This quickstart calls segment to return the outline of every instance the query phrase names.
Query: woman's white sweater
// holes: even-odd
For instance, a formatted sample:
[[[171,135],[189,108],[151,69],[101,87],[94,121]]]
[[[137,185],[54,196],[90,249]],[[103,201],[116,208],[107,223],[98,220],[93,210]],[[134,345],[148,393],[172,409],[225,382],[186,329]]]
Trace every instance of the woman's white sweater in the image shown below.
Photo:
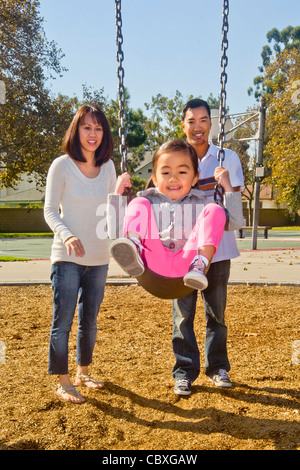
[[[102,165],[98,176],[94,178],[88,178],[81,172],[75,162],[67,154],[55,159],[49,169],[47,177],[44,212],[46,222],[54,233],[54,239],[51,252],[51,263],[62,261],[67,261],[87,266],[103,265],[109,263],[109,250],[106,223],[106,207],[108,194],[114,191],[116,183],[116,175],[114,163],[110,160]],[[70,236],[75,236],[81,240],[86,254],[82,257],[75,257],[73,251],[69,257],[64,243]]]

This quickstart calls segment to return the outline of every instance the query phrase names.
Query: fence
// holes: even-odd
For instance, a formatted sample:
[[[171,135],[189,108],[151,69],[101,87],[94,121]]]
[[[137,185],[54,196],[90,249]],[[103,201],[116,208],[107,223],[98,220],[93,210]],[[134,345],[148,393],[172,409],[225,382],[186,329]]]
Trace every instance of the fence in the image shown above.
[[[23,232],[33,233],[46,232],[51,232],[50,228],[46,223],[44,219],[43,213],[43,209],[8,208],[0,209],[0,232],[10,232],[8,233],[14,232],[18,233]]]

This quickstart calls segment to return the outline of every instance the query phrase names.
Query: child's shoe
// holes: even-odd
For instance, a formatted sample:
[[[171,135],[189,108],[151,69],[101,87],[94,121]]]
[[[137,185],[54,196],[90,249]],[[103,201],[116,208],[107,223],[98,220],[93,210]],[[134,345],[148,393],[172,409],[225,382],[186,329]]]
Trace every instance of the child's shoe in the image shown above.
[[[135,242],[131,239],[123,238],[119,238],[121,239],[114,240],[111,245],[111,253],[116,262],[118,263],[125,272],[131,276],[140,276],[144,271],[144,264],[141,258],[140,254],[141,244],[137,238]]]
[[[204,290],[208,286],[208,282],[205,273],[207,267],[205,263],[199,255],[191,264],[188,273],[184,276],[183,281],[186,286],[196,290]]]

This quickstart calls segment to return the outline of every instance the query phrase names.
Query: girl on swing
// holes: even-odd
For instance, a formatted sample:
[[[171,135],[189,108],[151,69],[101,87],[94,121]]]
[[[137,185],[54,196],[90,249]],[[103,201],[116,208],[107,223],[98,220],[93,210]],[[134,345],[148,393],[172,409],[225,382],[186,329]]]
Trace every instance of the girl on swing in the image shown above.
[[[185,285],[193,289],[202,290],[208,286],[206,274],[213,256],[217,250],[225,228],[226,216],[224,209],[214,202],[201,191],[194,188],[199,178],[197,154],[191,145],[180,139],[166,142],[155,152],[152,162],[153,169],[152,180],[154,186],[138,193],[138,197],[134,198],[126,208],[123,226],[123,237],[113,241],[111,247],[112,256],[125,272],[132,276],[142,276],[146,266],[152,271],[162,276],[171,277],[182,277]],[[228,171],[221,167],[215,169],[215,179],[225,190],[224,204],[229,214],[229,230],[238,229],[242,224],[242,205],[240,193],[233,192]],[[118,178],[114,195],[109,195],[108,204],[116,207],[118,200],[126,188],[131,186],[129,173],[125,173]],[[112,218],[108,209],[108,221]],[[126,198],[122,198],[123,205]]]

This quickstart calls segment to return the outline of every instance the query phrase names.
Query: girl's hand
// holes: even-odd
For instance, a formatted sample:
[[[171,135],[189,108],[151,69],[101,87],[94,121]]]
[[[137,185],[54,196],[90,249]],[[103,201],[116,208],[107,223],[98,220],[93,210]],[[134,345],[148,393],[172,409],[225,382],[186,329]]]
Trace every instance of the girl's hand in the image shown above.
[[[70,256],[72,250],[76,257],[83,257],[85,253],[85,251],[81,242],[77,237],[73,236],[73,237],[68,238],[64,243],[67,249],[67,253],[69,257]]]
[[[123,195],[125,189],[131,187],[131,178],[130,174],[126,172],[119,176],[118,176],[115,190],[115,194]]]
[[[231,184],[228,170],[220,166],[216,168],[214,173],[214,177],[218,183],[222,186],[226,193],[227,192],[233,192],[233,188]]]

